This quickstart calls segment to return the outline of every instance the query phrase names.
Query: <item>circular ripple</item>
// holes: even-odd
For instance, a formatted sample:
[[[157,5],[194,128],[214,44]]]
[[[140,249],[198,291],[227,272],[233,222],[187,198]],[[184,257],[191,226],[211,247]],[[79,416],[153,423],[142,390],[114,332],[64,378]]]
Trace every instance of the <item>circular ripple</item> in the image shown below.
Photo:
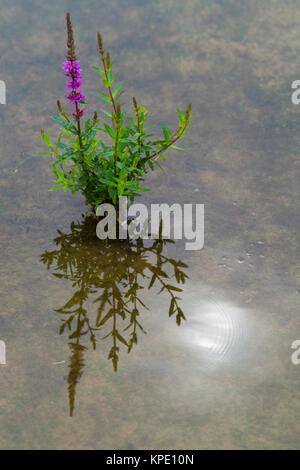
[[[189,308],[185,310],[187,314],[187,321],[181,331],[182,336],[181,338],[187,346],[193,348],[193,354],[196,354],[201,360],[203,366],[210,367],[227,362],[235,362],[240,360],[247,347],[247,341],[249,337],[249,324],[246,310],[236,306],[229,302],[217,300],[211,296],[204,299],[195,300],[189,299]]]

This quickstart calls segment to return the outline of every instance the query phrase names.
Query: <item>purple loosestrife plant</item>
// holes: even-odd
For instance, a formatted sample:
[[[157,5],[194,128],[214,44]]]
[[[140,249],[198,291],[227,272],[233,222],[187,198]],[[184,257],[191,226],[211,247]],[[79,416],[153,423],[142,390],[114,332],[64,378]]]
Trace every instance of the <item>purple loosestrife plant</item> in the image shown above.
[[[62,107],[61,102],[57,100],[58,116],[52,117],[60,126],[60,132],[55,145],[50,138],[50,132],[41,131],[41,138],[51,150],[38,153],[54,157],[52,168],[56,177],[54,190],[62,189],[66,191],[69,187],[74,195],[78,191],[84,195],[86,204],[90,204],[93,211],[103,202],[110,202],[117,206],[119,196],[129,196],[132,202],[137,195],[150,190],[140,185],[148,172],[157,166],[161,168],[159,160],[165,160],[165,152],[170,149],[185,150],[174,144],[182,138],[191,124],[191,103],[184,112],[178,108],[179,127],[173,133],[165,124],[160,122],[163,134],[162,138],[151,138],[155,135],[148,131],[156,125],[146,125],[150,110],[138,104],[136,98],[132,99],[133,115],[129,117],[127,108],[123,108],[124,103],[120,103],[120,98],[125,91],[121,89],[122,83],[115,85],[117,75],[114,71],[109,52],[104,50],[101,34],[97,32],[98,48],[102,67],[92,67],[98,72],[106,91],[95,94],[108,106],[108,110],[100,109],[104,116],[104,120],[100,128],[97,112],[83,123],[82,119],[86,111],[86,101],[81,89],[83,83],[80,62],[76,55],[72,24],[69,12],[66,16],[67,36],[67,57],[62,67],[68,79],[66,86],[68,92],[66,97],[73,107],[73,112],[69,113]]]

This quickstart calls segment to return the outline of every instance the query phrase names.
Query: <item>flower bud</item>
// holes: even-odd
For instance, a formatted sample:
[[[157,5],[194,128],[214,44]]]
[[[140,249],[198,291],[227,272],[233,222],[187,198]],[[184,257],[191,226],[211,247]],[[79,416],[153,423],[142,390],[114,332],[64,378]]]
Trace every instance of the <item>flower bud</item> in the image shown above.
[[[93,126],[97,123],[98,117],[98,116],[97,112],[94,112],[94,115],[92,120],[92,124]]]
[[[106,64],[107,68],[109,68],[111,63],[110,60],[110,54],[111,53],[107,52],[106,57]]]
[[[133,97],[133,101],[134,109],[136,113],[137,115],[138,113],[138,107],[137,102],[135,97]]]
[[[102,38],[100,32],[97,33],[98,45],[100,54],[103,55],[104,53],[103,45],[102,40]]]
[[[71,61],[74,60],[76,60],[75,50],[75,46],[73,34],[73,30],[71,21],[70,16],[70,12],[66,13],[66,17],[67,37],[67,48],[68,50],[67,59]]]
[[[191,113],[192,107],[192,103],[189,103],[189,105],[187,107],[185,115],[186,120],[188,119]]]
[[[63,112],[61,104],[59,100],[57,100],[57,104],[58,110],[61,114]]]

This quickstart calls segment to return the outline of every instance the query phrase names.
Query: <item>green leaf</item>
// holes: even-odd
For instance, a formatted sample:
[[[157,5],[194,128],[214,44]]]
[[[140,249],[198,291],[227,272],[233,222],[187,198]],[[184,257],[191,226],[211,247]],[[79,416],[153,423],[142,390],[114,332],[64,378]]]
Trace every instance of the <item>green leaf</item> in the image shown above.
[[[42,140],[44,140],[44,141],[48,147],[53,148],[53,145],[51,140],[49,136],[50,132],[50,129],[47,135],[45,132],[42,132]]]
[[[117,183],[115,183],[109,180],[103,178],[99,178],[99,181],[105,184],[115,187],[117,187]]]
[[[150,190],[152,189],[148,188],[137,187],[136,190],[141,192],[145,192],[152,191]]]
[[[112,139],[113,140],[115,140],[115,133],[114,131],[108,124],[104,123],[104,126],[106,131]]]
[[[121,87],[123,83],[124,82],[120,82],[115,88],[113,92],[112,91],[112,96],[115,97]]]
[[[121,91],[115,99],[116,103],[124,92],[125,93],[126,90],[122,90],[124,91]],[[124,116],[125,116],[127,112],[125,109],[126,112],[122,113]]]
[[[177,145],[172,145],[171,144],[170,149],[174,149],[184,151],[186,150],[182,147],[176,146]]]
[[[159,123],[161,124],[164,135],[166,141],[169,142],[170,140],[171,135],[172,137],[172,133],[171,131],[164,123],[160,122]]]
[[[182,126],[185,122],[185,116],[183,112],[178,108],[177,107],[177,111],[179,115],[180,126],[181,124]]]
[[[104,113],[104,114],[110,118],[111,118],[111,114],[105,110],[104,109],[100,109],[100,111]]]
[[[54,191],[64,188],[64,185],[61,185],[57,186],[53,188],[49,189],[49,191]]]
[[[105,73],[104,72],[101,68],[94,66],[92,68],[99,72],[99,74],[103,77],[101,78],[106,79]]]
[[[94,96],[96,96],[105,102],[111,105],[111,102],[110,97],[109,97],[105,94],[101,92],[97,93],[95,93]]]

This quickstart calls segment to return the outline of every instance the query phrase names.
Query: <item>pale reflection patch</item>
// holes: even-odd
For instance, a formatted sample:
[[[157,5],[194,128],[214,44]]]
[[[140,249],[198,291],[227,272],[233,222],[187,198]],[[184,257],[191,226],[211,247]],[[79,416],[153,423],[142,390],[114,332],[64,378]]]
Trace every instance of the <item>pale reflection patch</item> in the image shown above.
[[[247,354],[247,348],[251,335],[250,316],[248,310],[220,297],[217,301],[215,297],[211,295],[185,291],[183,301],[184,307],[183,309],[186,314],[187,320],[178,330],[174,338],[181,346],[190,349],[195,359],[201,360],[201,365],[209,368],[227,363],[237,363],[243,360]]]

